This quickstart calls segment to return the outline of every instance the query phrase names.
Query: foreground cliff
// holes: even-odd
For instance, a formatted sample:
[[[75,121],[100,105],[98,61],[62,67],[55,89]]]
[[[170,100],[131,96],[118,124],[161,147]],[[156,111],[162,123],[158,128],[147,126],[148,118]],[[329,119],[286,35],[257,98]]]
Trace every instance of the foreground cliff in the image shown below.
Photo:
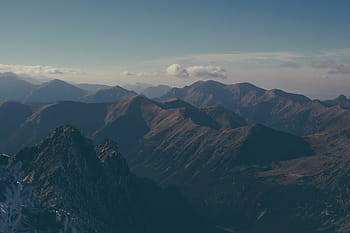
[[[59,232],[110,233],[121,232],[126,233],[153,232],[211,232],[215,231],[203,225],[190,208],[175,189],[162,189],[150,180],[135,177],[129,170],[125,161],[118,152],[116,145],[110,141],[106,141],[94,147],[91,141],[81,136],[78,130],[71,127],[60,127],[53,132],[38,145],[23,150],[13,157],[2,155],[0,159],[1,178],[0,215],[0,232],[12,233],[17,232]]]

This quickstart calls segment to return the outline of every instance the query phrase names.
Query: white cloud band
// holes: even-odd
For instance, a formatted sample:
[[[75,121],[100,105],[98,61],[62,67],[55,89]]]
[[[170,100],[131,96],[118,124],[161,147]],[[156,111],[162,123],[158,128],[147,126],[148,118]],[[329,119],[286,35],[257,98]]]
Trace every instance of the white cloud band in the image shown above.
[[[182,67],[181,65],[177,64],[171,64],[166,70],[167,74],[173,76],[184,78],[189,77],[214,78],[212,79],[226,79],[227,77],[227,73],[225,69],[221,67],[217,66],[198,66]]]
[[[35,65],[25,65],[15,64],[17,65],[0,64],[0,72],[11,72],[19,74],[23,74],[37,76],[48,76],[52,75],[73,74],[80,74],[81,72],[82,71],[66,68],[59,68],[51,66]]]

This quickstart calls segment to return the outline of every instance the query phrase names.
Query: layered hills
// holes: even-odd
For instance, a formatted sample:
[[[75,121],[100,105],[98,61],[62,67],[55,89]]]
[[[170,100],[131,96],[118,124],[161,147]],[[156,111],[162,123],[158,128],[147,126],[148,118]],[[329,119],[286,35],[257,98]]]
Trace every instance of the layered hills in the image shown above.
[[[23,80],[18,76],[13,73],[4,73],[0,74],[0,101],[12,100],[21,101],[33,90],[36,89],[34,85],[28,82]]]
[[[330,104],[327,106],[319,101],[314,101],[302,95],[290,93],[277,89],[267,90],[257,87],[249,83],[241,83],[228,85],[214,81],[200,81],[183,88],[174,88],[164,95],[161,99],[178,98],[190,103],[198,107],[203,107],[213,105],[219,105],[235,112],[240,115],[249,123],[260,123],[276,129],[299,135],[307,135],[323,130],[332,123],[343,116],[348,113],[345,109],[337,104]]]
[[[105,85],[89,84],[81,84],[74,85],[58,79],[53,80],[39,84],[33,84],[25,80],[19,76],[13,73],[2,73],[0,76],[0,101],[18,101],[35,104],[51,103],[59,101],[69,101],[92,102],[112,102],[120,99],[124,99],[137,94],[135,92],[127,90],[119,86],[111,87]]]
[[[66,124],[71,124],[81,129],[84,134],[98,141],[107,138],[116,140],[120,145],[121,150],[128,151],[135,147],[140,140],[144,137],[165,132],[176,133],[169,130],[170,126],[177,127],[181,134],[180,127],[189,126],[199,126],[210,131],[218,132],[224,128],[236,128],[245,125],[245,121],[237,115],[220,107],[213,107],[202,109],[196,108],[182,101],[176,99],[162,103],[155,102],[142,96],[136,96],[128,99],[110,103],[94,103],[90,104],[75,102],[60,102],[44,105],[29,105],[16,102],[3,102],[0,106],[0,118],[4,119],[3,130],[3,137],[0,146],[2,151],[12,153],[24,146],[34,144],[56,127]],[[10,118],[11,115],[16,117]]]
[[[108,233],[108,225],[120,229],[132,229],[131,225],[113,224],[113,217],[104,215],[98,206],[94,207],[100,214],[92,214],[73,193],[78,186],[94,204],[100,201],[83,188],[93,186],[82,172],[86,170],[106,180],[117,177],[113,172],[118,169],[104,163],[110,160],[110,154],[119,154],[115,145],[105,138],[116,140],[120,151],[124,154],[133,174],[153,179],[164,188],[174,184],[207,223],[212,223],[227,232],[250,233],[283,232],[287,233],[348,232],[350,227],[348,214],[350,197],[348,190],[350,140],[349,131],[350,120],[345,97],[340,97],[329,102],[312,100],[302,95],[288,93],[278,89],[265,90],[248,83],[229,85],[206,80],[184,88],[171,90],[158,102],[128,91],[118,95],[123,90],[117,87],[85,95],[86,101],[99,103],[87,103],[64,101],[47,104],[25,104],[18,102],[8,101],[0,104],[0,151],[15,154],[18,150],[35,144],[57,127],[68,124],[75,126],[96,144],[93,156],[87,148],[74,160],[69,159],[75,150],[67,148],[66,143],[60,144],[60,140],[68,140],[71,136],[58,137],[58,142],[53,135],[79,135],[76,130],[63,127],[59,129],[36,147],[24,150],[16,156],[24,166],[22,170],[29,176],[25,181],[31,188],[40,187],[39,201],[45,199],[45,209],[50,201],[56,206],[56,196],[49,190],[59,190],[67,186],[67,196],[74,199],[67,199],[68,208],[76,208],[79,213],[85,213],[81,220],[92,224],[81,224],[90,227],[99,227]],[[71,167],[80,174],[68,171],[69,179],[60,175],[52,179],[50,174],[56,174],[57,167],[64,167],[66,163],[73,166],[84,160],[84,168]],[[174,203],[188,210],[191,215],[188,219],[197,219],[190,208],[180,200],[182,195],[176,194],[177,199]],[[121,186],[115,193],[102,185],[99,189],[116,194],[123,193]],[[133,221],[138,226],[148,225],[135,217]],[[101,199],[112,200],[112,196],[97,194]],[[142,183],[142,193],[153,189]],[[174,223],[167,219],[163,221],[170,226]],[[120,199],[128,208],[128,200]],[[195,227],[203,226],[198,220]],[[126,216],[134,214],[125,210]],[[75,175],[83,178],[75,181]],[[31,177],[39,177],[31,182]],[[56,152],[65,156],[56,156]],[[174,189],[169,193],[178,193]],[[87,160],[83,154],[91,158]],[[64,180],[72,180],[72,184]]]
[[[88,136],[96,142],[102,142],[106,137],[115,140],[126,157],[133,172],[140,176],[152,178],[165,187],[176,184],[185,196],[206,221],[227,228],[237,229],[244,232],[250,229],[248,226],[256,223],[247,220],[258,214],[255,206],[238,205],[246,194],[246,187],[257,184],[248,192],[257,192],[260,188],[257,172],[268,170],[286,161],[311,157],[314,153],[307,141],[302,138],[257,124],[247,125],[245,121],[236,114],[223,108],[215,106],[199,109],[179,99],[171,99],[162,103],[156,102],[141,96],[136,96],[128,99],[110,103],[91,104],[72,102],[62,102],[40,106],[33,106],[12,102],[5,102],[0,108],[0,114],[10,114],[7,109],[22,109],[22,118],[17,119],[4,131],[1,147],[2,151],[12,152],[22,147],[36,143],[45,135],[59,125],[70,124],[80,128],[83,134]],[[284,221],[290,221],[289,215],[284,215]],[[247,211],[247,215],[241,215],[242,211]]]

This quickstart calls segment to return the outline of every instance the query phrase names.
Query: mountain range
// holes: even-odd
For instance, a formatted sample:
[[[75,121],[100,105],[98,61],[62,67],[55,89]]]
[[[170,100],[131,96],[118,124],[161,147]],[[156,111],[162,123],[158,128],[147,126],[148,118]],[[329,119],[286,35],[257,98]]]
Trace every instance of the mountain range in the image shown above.
[[[182,193],[200,215],[207,222],[229,230],[241,232],[283,232],[316,232],[316,224],[325,224],[327,228],[342,229],[344,222],[335,224],[324,216],[315,216],[303,208],[310,201],[312,211],[327,211],[326,207],[320,203],[326,202],[336,206],[339,220],[347,217],[339,212],[339,206],[332,197],[339,194],[339,190],[333,188],[334,192],[326,195],[328,189],[327,183],[318,187],[321,178],[338,180],[343,179],[344,175],[334,176],[328,173],[330,168],[342,171],[347,168],[338,161],[346,160],[347,153],[338,153],[336,159],[331,159],[320,152],[328,150],[333,156],[332,145],[322,143],[317,135],[325,134],[332,138],[336,135],[340,135],[339,146],[349,145],[349,137],[337,129],[349,123],[347,115],[340,119],[325,130],[303,138],[269,128],[259,124],[249,124],[238,115],[222,107],[216,106],[197,108],[179,99],[170,99],[162,103],[154,101],[142,96],[134,96],[127,99],[109,103],[96,103],[60,102],[41,106],[23,104],[15,102],[5,102],[0,107],[0,119],[9,119],[8,116],[16,116],[1,125],[1,151],[13,153],[20,148],[37,143],[47,134],[58,126],[69,124],[81,129],[82,133],[98,143],[102,143],[106,137],[118,142],[120,150],[126,158],[132,171],[137,175],[153,179],[162,186],[177,185]],[[285,228],[275,226],[270,222],[277,216]],[[290,205],[284,205],[292,193],[294,198],[289,201]],[[325,195],[316,199],[315,193]],[[319,169],[315,171],[316,164],[320,164]],[[328,165],[327,161],[332,161],[332,165]]]
[[[312,100],[305,96],[297,94],[289,93],[277,89],[267,90],[257,87],[249,83],[243,83],[228,85],[213,81],[200,81],[183,88],[171,88],[165,85],[153,86],[146,85],[141,89],[142,85],[135,86],[139,92],[130,91],[119,86],[111,87],[103,85],[89,84],[74,85],[60,80],[53,80],[39,85],[35,85],[25,81],[18,76],[12,73],[5,73],[0,76],[0,101],[13,100],[36,104],[51,103],[58,101],[75,101],[93,103],[98,103],[111,102],[137,95],[139,93],[147,97],[162,101],[172,98],[176,98],[181,99],[197,107],[205,107],[215,105],[221,106],[238,114],[251,124],[258,123],[266,125],[275,129],[284,131],[302,136],[314,133],[324,129],[333,122],[345,115],[350,105],[349,99],[342,95],[333,100]]]
[[[127,90],[118,86],[112,87],[104,85],[90,84],[71,84],[61,80],[56,79],[39,84],[34,84],[30,83],[13,73],[4,73],[0,75],[0,101],[12,100],[13,101],[18,101],[35,104],[51,103],[59,101],[70,101],[93,102],[110,102],[129,97],[137,94],[135,92]]]
[[[12,209],[14,222],[1,212],[0,221],[6,222],[0,232],[15,232],[14,227],[41,232],[173,232],[300,233],[345,233],[350,231],[349,205],[350,125],[350,114],[345,95],[332,100],[312,100],[302,95],[286,92],[278,89],[266,90],[248,83],[243,83],[228,85],[213,81],[201,81],[183,88],[173,88],[160,98],[151,99],[120,87],[110,87],[92,91],[83,91],[81,96],[75,97],[69,93],[77,93],[82,89],[55,79],[51,84],[42,84],[41,88],[48,86],[72,91],[64,95],[75,101],[55,101],[26,103],[10,101],[0,103],[0,152],[9,154],[0,157],[2,182],[0,188],[5,193],[0,200],[0,208]],[[41,89],[35,86],[33,93]]]
[[[290,93],[277,89],[267,90],[257,87],[249,83],[243,83],[227,85],[214,81],[200,81],[183,88],[174,88],[159,99],[163,100],[173,98],[179,98],[198,107],[202,107],[214,105],[219,105],[235,112],[240,115],[249,123],[260,123],[276,129],[292,133],[298,135],[306,135],[314,133],[324,129],[329,125],[338,119],[347,114],[347,112],[343,105],[332,102],[333,104],[326,105],[327,101],[323,102],[316,100],[312,100],[303,95]]]

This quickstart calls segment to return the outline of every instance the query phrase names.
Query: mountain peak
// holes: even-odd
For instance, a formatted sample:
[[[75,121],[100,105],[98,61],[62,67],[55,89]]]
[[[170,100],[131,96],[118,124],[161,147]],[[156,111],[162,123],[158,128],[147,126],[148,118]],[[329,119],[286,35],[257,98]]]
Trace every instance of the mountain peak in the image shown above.
[[[69,83],[59,79],[54,79],[52,80],[47,82],[42,85],[47,86],[58,86],[67,85],[71,86],[71,84],[69,84]]]
[[[159,86],[155,86],[149,87],[143,90],[141,94],[142,94],[149,98],[158,98],[162,96],[167,93],[167,92],[171,90],[171,87],[166,85],[157,85]]]
[[[344,109],[350,109],[350,99],[346,98],[348,97],[346,96],[342,94],[343,95],[340,95],[336,98],[331,100],[327,100],[321,101],[321,105],[322,104],[327,107],[339,106],[340,107]]]
[[[289,93],[279,89],[271,89],[266,92],[265,95],[268,98],[272,98],[281,97],[286,98],[293,101],[293,102],[300,103],[304,103],[312,101],[307,97],[303,95],[299,94]]]
[[[80,147],[78,148],[87,147],[92,147],[92,142],[88,139],[84,138],[81,134],[80,130],[70,125],[66,125],[57,128],[53,131],[38,144],[38,147],[44,150],[50,149],[55,154],[63,154],[67,155],[72,154],[76,155],[80,153],[73,152],[75,147]],[[55,145],[60,145],[56,148],[52,148],[51,145]],[[56,158],[51,153],[51,159]],[[61,160],[60,156],[58,156],[59,160]]]
[[[113,102],[119,100],[126,99],[137,94],[136,92],[127,90],[119,86],[115,86],[106,89],[102,89],[92,93],[90,93],[80,98],[81,101],[90,103],[94,103]]]
[[[213,232],[205,229],[205,225],[201,223],[181,196],[177,196],[162,189],[150,180],[138,178],[131,173],[125,160],[119,155],[115,144],[111,141],[105,141],[94,148],[91,141],[81,136],[78,130],[70,126],[64,126],[58,128],[53,132],[39,145],[23,150],[17,154],[15,162],[20,161],[19,166],[13,166],[16,170],[13,175],[23,174],[23,177],[6,176],[8,181],[6,184],[11,191],[11,195],[1,197],[7,211],[7,205],[11,207],[7,213],[11,219],[19,219],[19,221],[11,221],[6,229],[25,229],[29,232],[123,232],[127,233],[138,232],[150,232],[161,233],[167,227],[171,228],[170,232],[194,232],[195,228],[202,232]],[[6,158],[0,156],[0,163],[7,163]],[[10,187],[17,182],[21,187]],[[12,190],[17,194],[12,196]],[[3,171],[0,178],[4,178]],[[16,232],[7,230],[2,232]]]
[[[73,182],[72,178],[68,178],[71,176],[78,176],[80,180],[75,180],[74,182],[79,182],[90,179],[91,175],[100,174],[100,168],[98,167],[99,161],[98,157],[96,155],[92,141],[82,136],[79,130],[71,126],[67,125],[66,126],[58,127],[34,147],[28,148],[23,150],[16,155],[16,158],[23,162],[23,168],[30,173],[25,179],[28,183],[37,182],[41,182],[41,180],[48,180],[52,179],[56,180],[50,184],[56,186],[60,189],[66,188],[64,182]],[[56,194],[51,194],[49,189],[45,195],[54,195]],[[32,169],[34,168],[42,168],[40,169]],[[97,180],[97,177],[92,178]]]
[[[54,79],[39,86],[28,95],[25,100],[26,102],[37,103],[49,103],[59,101],[76,101],[86,93],[85,91],[75,86],[64,81],[58,79]]]
[[[257,86],[249,82],[243,82],[241,83],[233,84],[231,85],[235,85],[241,88],[248,89],[255,89],[264,90],[264,89]]]
[[[247,82],[241,82],[243,83],[239,83],[226,85],[226,88],[234,92],[245,93],[250,91],[254,91],[261,94],[265,92],[266,90],[255,85],[251,83]]]
[[[131,96],[128,100],[129,103],[132,104],[148,103],[152,103],[154,102],[143,95],[134,95],[136,96]]]
[[[20,78],[17,74],[9,72],[5,73],[0,73],[0,101],[12,100],[23,101],[23,100],[27,94],[31,92],[35,87],[34,85]]]
[[[65,125],[60,127],[59,127],[54,130],[48,137],[52,138],[55,137],[75,137],[80,136],[81,138],[81,134],[80,131],[76,128],[70,125]]]
[[[346,96],[342,94],[338,96],[335,100],[340,100],[340,101],[344,100],[348,100],[347,96]]]
[[[198,81],[194,83],[191,85],[189,86],[194,87],[223,87],[226,85],[222,83],[217,81],[211,80],[207,80],[205,81]]]

